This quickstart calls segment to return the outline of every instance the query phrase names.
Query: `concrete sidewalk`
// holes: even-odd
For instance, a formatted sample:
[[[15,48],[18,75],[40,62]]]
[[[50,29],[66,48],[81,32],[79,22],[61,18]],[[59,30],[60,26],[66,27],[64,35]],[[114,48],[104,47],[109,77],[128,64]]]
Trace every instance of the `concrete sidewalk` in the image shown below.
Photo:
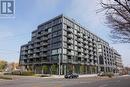
[[[79,75],[79,77],[97,77],[97,74],[87,74],[85,75]],[[43,77],[46,78],[64,78],[64,75],[52,75],[49,77]]]

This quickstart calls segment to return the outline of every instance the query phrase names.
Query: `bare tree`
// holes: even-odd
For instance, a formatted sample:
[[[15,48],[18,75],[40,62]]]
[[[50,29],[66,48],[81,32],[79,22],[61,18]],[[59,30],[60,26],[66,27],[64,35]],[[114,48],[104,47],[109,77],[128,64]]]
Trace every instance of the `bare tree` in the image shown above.
[[[112,40],[117,42],[124,43],[130,43],[130,0],[104,0],[106,1],[101,0],[100,5],[101,3],[102,8],[101,11],[105,11],[106,18],[107,22],[107,25],[112,29],[111,32],[111,37],[114,39]]]

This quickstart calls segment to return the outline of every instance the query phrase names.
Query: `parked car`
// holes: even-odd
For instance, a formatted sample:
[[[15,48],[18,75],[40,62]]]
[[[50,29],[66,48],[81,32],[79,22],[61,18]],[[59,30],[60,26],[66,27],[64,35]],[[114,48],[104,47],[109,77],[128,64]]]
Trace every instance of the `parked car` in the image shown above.
[[[66,78],[78,78],[80,76],[78,74],[74,73],[71,73],[67,74],[63,77]]]

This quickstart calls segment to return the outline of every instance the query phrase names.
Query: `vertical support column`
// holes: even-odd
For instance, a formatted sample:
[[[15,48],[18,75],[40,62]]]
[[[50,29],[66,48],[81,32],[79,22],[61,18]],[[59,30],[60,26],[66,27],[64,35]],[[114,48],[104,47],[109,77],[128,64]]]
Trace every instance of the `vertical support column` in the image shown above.
[[[63,75],[63,65],[61,65],[61,73],[59,74]]]
[[[64,76],[66,73],[66,65],[64,65]]]
[[[74,70],[71,72],[75,73],[75,72],[74,69],[75,71],[74,67],[75,69],[74,65],[71,66],[73,66],[72,70]]]
[[[60,77],[61,68],[61,64],[60,66],[61,60],[60,53],[59,55],[59,75]]]

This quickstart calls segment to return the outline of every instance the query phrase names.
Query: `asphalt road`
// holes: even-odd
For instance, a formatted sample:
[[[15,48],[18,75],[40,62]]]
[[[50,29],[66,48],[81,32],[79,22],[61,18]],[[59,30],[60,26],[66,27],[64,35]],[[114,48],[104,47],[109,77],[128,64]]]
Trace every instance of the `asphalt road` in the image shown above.
[[[111,78],[113,79],[104,80],[100,81],[102,80],[99,80],[95,82],[96,81],[92,82],[94,81],[91,82],[79,84],[74,85],[70,86],[65,86],[68,87],[130,87],[130,76],[125,76],[126,77]]]
[[[105,78],[100,78],[96,77],[90,78],[86,78],[70,79],[64,79],[60,78],[56,79],[57,78],[53,79],[55,78],[44,78],[28,77],[14,77],[14,79],[12,80],[0,80],[0,87],[130,87],[130,76],[122,76],[124,77],[111,78],[113,79]]]

